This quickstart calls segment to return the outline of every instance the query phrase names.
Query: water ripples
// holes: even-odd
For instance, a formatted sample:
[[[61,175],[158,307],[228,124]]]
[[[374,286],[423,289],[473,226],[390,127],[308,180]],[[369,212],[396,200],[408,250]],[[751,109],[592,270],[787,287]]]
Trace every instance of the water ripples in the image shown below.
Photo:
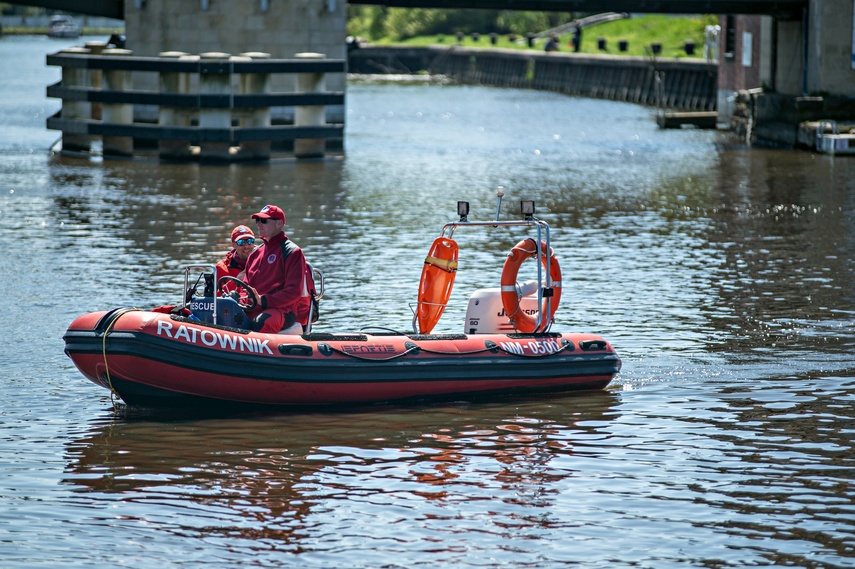
[[[0,565],[7,567],[58,566],[271,567],[645,567],[846,566],[855,546],[853,471],[853,277],[855,175],[851,161],[799,153],[745,148],[712,131],[658,131],[649,108],[542,93],[474,87],[388,84],[349,87],[348,149],[345,160],[220,167],[84,160],[45,152],[55,138],[17,90],[0,99],[0,119],[17,133],[0,146],[0,234],[22,249],[9,249],[13,300],[4,312],[11,334],[1,350],[0,503]],[[266,202],[286,206],[289,231],[328,278],[319,330],[346,330],[368,325],[407,329],[427,244],[453,216],[457,199],[470,200],[474,219],[492,218],[497,185],[507,190],[502,217],[516,216],[515,200],[532,197],[549,224],[564,276],[558,329],[602,333],[624,359],[621,375],[603,392],[493,401],[223,417],[167,416],[128,410],[114,417],[108,394],[83,379],[62,352],[62,334],[73,317],[96,309],[176,303],[182,291],[182,264],[219,258],[228,248],[228,231]],[[476,288],[498,286],[502,262],[519,233],[459,230],[461,257],[453,301],[436,330],[459,333],[468,295]],[[3,39],[0,56],[16,45],[21,56],[0,59],[38,70],[30,88],[34,102],[55,79],[42,66],[48,41]]]
[[[66,446],[66,486],[76,507],[115,510],[103,523],[136,534],[154,526],[171,541],[194,537],[210,544],[225,538],[233,553],[257,556],[289,554],[309,566],[346,566],[337,555],[345,550],[360,557],[362,566],[401,566],[399,555],[418,566],[440,562],[476,567],[488,561],[520,567],[576,561],[592,567],[608,566],[617,550],[622,560],[648,566],[777,564],[820,565],[852,551],[855,511],[849,486],[852,468],[852,383],[825,378],[741,388],[720,384],[718,399],[696,383],[670,387],[669,407],[656,411],[657,389],[635,392],[633,398],[610,392],[550,401],[429,407],[413,410],[387,409],[350,414],[345,426],[338,415],[255,416],[222,421],[200,420],[179,422],[139,421],[93,428]]]

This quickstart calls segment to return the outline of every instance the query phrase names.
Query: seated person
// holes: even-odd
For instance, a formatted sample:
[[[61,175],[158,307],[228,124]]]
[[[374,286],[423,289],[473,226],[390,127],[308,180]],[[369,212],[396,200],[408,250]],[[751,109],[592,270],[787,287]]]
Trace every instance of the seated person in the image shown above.
[[[302,250],[291,241],[284,232],[285,218],[283,210],[273,205],[267,205],[251,217],[256,220],[256,229],[264,243],[251,253],[247,261],[244,281],[249,285],[258,305],[247,313],[253,320],[252,330],[269,333],[301,334],[308,323],[311,295],[315,293],[313,280]]]
[[[221,277],[230,276],[243,280],[247,261],[250,254],[255,248],[255,236],[252,230],[248,227],[244,225],[239,225],[233,229],[231,234],[232,250],[227,253],[225,257],[216,264],[216,283]],[[227,294],[235,290],[235,285],[230,282],[225,282],[222,288]]]

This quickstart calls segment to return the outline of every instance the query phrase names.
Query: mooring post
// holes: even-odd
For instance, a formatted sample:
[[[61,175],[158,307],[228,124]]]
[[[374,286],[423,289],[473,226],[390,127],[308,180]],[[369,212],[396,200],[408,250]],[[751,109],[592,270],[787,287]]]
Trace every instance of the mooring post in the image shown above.
[[[91,55],[101,55],[107,46],[107,43],[102,41],[90,41],[85,43],[85,48],[89,50]],[[91,69],[90,71],[92,88],[99,90],[102,88],[102,69]],[[101,102],[91,102],[91,118],[94,120],[101,120],[102,106]]]
[[[190,141],[186,140],[165,137],[158,140],[159,155],[161,159],[170,160],[188,160],[192,155]],[[165,72],[161,71],[159,75],[160,92],[164,94],[188,94],[190,90],[190,74],[183,72]],[[188,127],[191,123],[190,113],[178,106],[166,105],[160,105],[158,112],[158,124],[165,129],[172,127]],[[199,56],[192,56],[184,52],[176,51],[160,52],[159,57],[166,59],[185,60],[198,60]]]
[[[104,103],[102,113],[104,125],[133,125],[133,105],[128,103]],[[103,155],[115,157],[133,157],[133,137],[117,135],[103,135]],[[132,89],[132,79],[130,71],[119,69],[109,69],[103,71],[103,87],[104,91],[127,92]],[[103,50],[103,56],[120,57],[130,57],[133,52],[126,49],[113,48]]]
[[[266,95],[270,93],[270,73],[247,73],[240,76],[240,94],[255,95]],[[240,126],[255,128],[269,128],[271,124],[271,112],[269,106],[257,106],[241,115]],[[249,159],[268,160],[271,154],[271,140],[253,140],[251,141],[243,141],[240,146],[241,157]],[[247,60],[258,60],[269,59],[272,55],[262,52],[247,52],[240,55]]]
[[[201,162],[224,162],[230,160],[230,140],[222,140],[222,133],[227,133],[231,127],[231,104],[227,107],[217,104],[203,103],[200,108],[199,123],[201,131],[200,153],[199,157]],[[230,54],[219,52],[207,52],[200,54],[200,94],[205,95],[222,95],[230,98],[232,93],[231,89]]]
[[[314,106],[301,105],[295,108],[295,127],[321,126],[325,124],[325,106],[320,105]],[[294,144],[294,153],[296,158],[312,158],[323,157],[325,152],[325,139],[295,139]],[[325,74],[318,72],[309,72],[307,73],[299,73],[297,77],[297,91],[301,93],[321,92],[325,90]],[[325,54],[307,52],[294,55],[298,59],[325,59]]]
[[[88,133],[88,126],[85,121],[91,120],[91,103],[85,100],[70,100],[62,99],[61,118],[70,121],[64,123],[62,127],[62,151],[75,151],[90,152],[90,137]],[[72,67],[63,65],[61,73],[61,82],[63,87],[91,89],[91,77],[89,69],[84,67]],[[88,49],[81,47],[68,47],[60,53],[86,56],[90,53]]]

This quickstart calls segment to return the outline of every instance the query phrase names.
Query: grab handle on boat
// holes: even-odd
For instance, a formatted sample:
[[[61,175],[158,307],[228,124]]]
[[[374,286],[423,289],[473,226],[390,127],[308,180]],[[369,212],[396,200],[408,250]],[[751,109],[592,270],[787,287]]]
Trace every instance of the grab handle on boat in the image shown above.
[[[587,340],[579,342],[579,347],[584,351],[604,350],[607,349],[607,345],[606,341],[602,340]]]
[[[313,356],[313,349],[311,345],[297,344],[279,344],[278,349],[282,355]]]

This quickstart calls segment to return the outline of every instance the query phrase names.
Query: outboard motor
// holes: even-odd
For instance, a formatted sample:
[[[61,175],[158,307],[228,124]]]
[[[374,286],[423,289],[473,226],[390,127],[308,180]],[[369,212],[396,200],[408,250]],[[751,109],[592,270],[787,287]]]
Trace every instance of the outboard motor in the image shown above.
[[[514,328],[505,312],[501,296],[501,291],[500,287],[476,289],[470,297],[465,319],[465,334],[514,333]],[[537,281],[527,281],[518,286],[521,295],[520,308],[530,314],[536,314],[538,309],[537,304]]]

